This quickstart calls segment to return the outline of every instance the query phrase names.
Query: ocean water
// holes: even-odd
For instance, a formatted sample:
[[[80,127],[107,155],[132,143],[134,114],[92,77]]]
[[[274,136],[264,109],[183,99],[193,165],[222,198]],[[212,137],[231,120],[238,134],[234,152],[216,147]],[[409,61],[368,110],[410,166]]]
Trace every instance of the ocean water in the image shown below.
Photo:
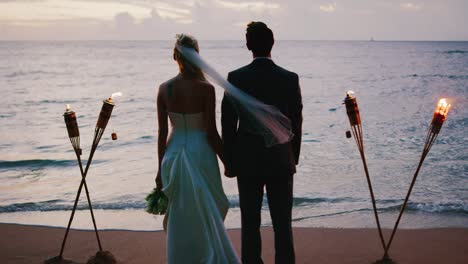
[[[453,107],[420,172],[401,226],[414,228],[468,226],[468,42],[392,42],[276,41],[272,56],[276,63],[299,74],[304,106],[303,142],[300,162],[294,184],[293,226],[371,227],[375,225],[369,193],[359,154],[353,139],[344,138],[349,125],[342,102],[348,89],[356,92],[362,118],[365,150],[379,210],[385,228],[393,225],[417,165],[434,108],[439,98],[446,97]],[[62,115],[68,103],[77,114],[84,160],[88,157],[95,125],[103,100],[119,90],[125,95],[118,99],[110,122],[97,150],[87,178],[99,227],[107,228],[147,230],[161,229],[162,218],[144,213],[144,197],[153,188],[157,167],[157,129],[155,95],[159,84],[177,74],[177,65],[172,59],[172,41],[83,41],[79,42],[0,42],[0,211],[0,222],[65,226],[81,177],[67,134]],[[242,41],[200,41],[201,55],[223,74],[249,63],[251,56]],[[240,228],[238,196],[236,180],[223,177],[223,186],[232,206],[225,224],[230,228]],[[75,227],[91,228],[83,194]],[[263,225],[271,225],[265,201],[263,213]],[[217,117],[219,122],[219,105],[223,90],[217,88]],[[117,132],[119,139],[112,142],[110,132]]]

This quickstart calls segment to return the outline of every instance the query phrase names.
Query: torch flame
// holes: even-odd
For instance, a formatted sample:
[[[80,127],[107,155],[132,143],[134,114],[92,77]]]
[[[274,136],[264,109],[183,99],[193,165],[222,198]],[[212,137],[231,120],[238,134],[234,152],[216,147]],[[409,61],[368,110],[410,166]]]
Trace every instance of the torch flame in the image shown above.
[[[435,112],[440,114],[444,116],[447,116],[449,110],[451,106],[451,104],[448,104],[445,98],[443,98],[439,100],[437,107],[435,111]]]
[[[111,96],[112,99],[113,97],[113,99],[117,96],[121,96],[124,94],[121,92],[115,92],[117,93],[113,93]]]

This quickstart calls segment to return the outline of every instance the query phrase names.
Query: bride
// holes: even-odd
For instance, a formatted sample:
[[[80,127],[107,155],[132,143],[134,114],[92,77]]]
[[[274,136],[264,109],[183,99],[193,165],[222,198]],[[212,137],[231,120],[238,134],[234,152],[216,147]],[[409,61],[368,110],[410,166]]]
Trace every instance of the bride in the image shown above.
[[[161,85],[157,95],[157,106],[159,130],[158,145],[159,169],[156,179],[157,187],[163,190],[169,200],[167,215],[167,263],[240,263],[228,236],[223,222],[229,207],[229,202],[223,190],[216,154],[222,161],[222,143],[216,127],[215,114],[215,93],[214,88],[205,78],[201,70],[196,66],[188,61],[179,51],[176,47],[182,47],[199,51],[197,40],[191,36],[182,34],[177,36],[173,57],[179,65],[179,74]],[[168,140],[168,120],[170,121],[172,129]]]

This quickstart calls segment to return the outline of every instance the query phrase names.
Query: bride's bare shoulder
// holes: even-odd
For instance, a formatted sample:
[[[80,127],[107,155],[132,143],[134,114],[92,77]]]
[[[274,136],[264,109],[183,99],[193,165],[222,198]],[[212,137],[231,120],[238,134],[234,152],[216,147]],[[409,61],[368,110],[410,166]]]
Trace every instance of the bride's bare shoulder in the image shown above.
[[[211,83],[206,80],[197,80],[197,86],[201,87],[207,90],[211,90],[215,88],[214,87]]]
[[[158,87],[158,92],[160,93],[164,93],[169,88],[167,87],[172,87],[174,85],[178,78],[177,77],[177,76],[174,77],[160,84],[159,89]]]

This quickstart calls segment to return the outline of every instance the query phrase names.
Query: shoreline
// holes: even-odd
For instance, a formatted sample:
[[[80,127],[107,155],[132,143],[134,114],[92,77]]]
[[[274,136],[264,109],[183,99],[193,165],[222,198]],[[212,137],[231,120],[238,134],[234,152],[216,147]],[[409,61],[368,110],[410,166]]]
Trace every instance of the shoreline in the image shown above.
[[[336,264],[371,263],[381,258],[383,253],[376,230],[363,228],[312,228],[294,227],[294,232],[296,255],[296,263],[323,263]],[[398,230],[389,253],[391,258],[402,264],[422,263],[429,264],[443,263],[460,264],[468,262],[468,228],[435,228],[431,229],[406,229]],[[0,224],[0,259],[4,263],[40,263],[58,254],[65,230],[64,228],[14,224]],[[115,256],[120,263],[165,263],[165,253],[166,247],[164,231],[101,230],[100,233],[103,249],[108,250]],[[78,263],[85,263],[88,258],[95,254],[98,248],[93,231],[71,229],[64,255],[65,259]],[[266,263],[274,263],[274,258],[273,232],[271,227],[262,227],[263,251],[263,258]],[[240,229],[229,229],[228,233],[238,254],[240,253]],[[387,240],[391,231],[384,228],[384,234]]]
[[[142,209],[110,210],[96,209],[94,212],[99,230],[120,230],[149,231],[162,230],[162,226],[163,216],[159,216],[148,214]],[[335,228],[339,229],[358,228],[375,228],[375,219],[372,212],[357,212],[325,216],[321,215],[311,215],[299,209],[293,209],[293,227],[308,228]],[[405,212],[399,227],[401,229],[421,229],[444,228],[468,228],[468,217],[464,215],[416,213],[412,212]],[[0,213],[0,223],[4,223],[28,225],[56,227],[66,227],[71,213],[71,211],[33,211],[29,212],[16,212]],[[80,230],[92,230],[93,228],[89,211],[87,210],[77,210],[73,221],[72,228]],[[240,211],[237,207],[236,209],[230,209],[225,220],[225,225],[227,229],[236,229],[240,228]],[[392,229],[399,212],[380,212],[379,215],[382,228]],[[262,226],[267,227],[272,225],[270,216],[268,210],[262,210]]]

